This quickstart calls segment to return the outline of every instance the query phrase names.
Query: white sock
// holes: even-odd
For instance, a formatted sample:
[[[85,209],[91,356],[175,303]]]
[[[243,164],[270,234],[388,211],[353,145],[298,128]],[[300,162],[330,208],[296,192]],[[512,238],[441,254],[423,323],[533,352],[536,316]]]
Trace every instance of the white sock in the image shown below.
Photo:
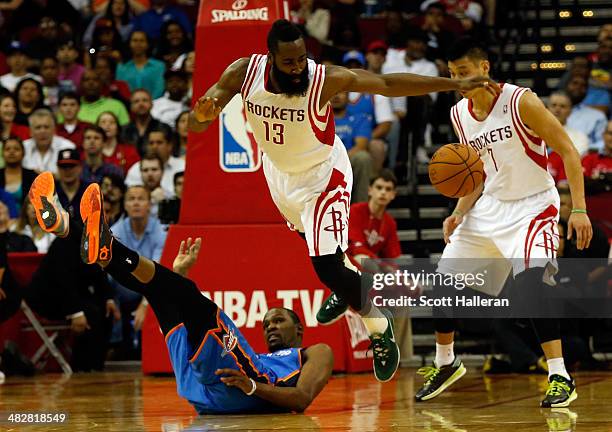
[[[369,312],[361,317],[368,331],[369,335],[377,333],[381,334],[385,332],[388,326],[388,319],[377,307],[372,304]]]
[[[549,359],[547,361],[549,372],[549,377],[555,374],[562,376],[570,381],[571,379],[565,367],[564,357]]]
[[[455,357],[454,352],[454,341],[449,344],[440,344],[436,343],[436,354],[434,362],[438,368],[444,366],[449,365],[453,362]]]

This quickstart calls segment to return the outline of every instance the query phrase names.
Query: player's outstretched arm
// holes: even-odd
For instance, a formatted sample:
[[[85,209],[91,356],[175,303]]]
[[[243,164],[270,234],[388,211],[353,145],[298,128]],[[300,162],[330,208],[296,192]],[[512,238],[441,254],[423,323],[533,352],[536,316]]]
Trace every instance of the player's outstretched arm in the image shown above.
[[[189,130],[193,132],[203,132],[214,121],[222,110],[229,102],[240,90],[244,81],[249,62],[249,58],[241,58],[230,65],[222,74],[218,82],[208,89],[205,94],[197,100],[189,116]]]
[[[519,102],[519,111],[522,121],[550,146],[562,158],[569,185],[572,198],[573,209],[568,222],[568,239],[572,238],[572,231],[575,231],[577,249],[588,248],[593,234],[592,226],[586,212],[586,207],[583,172],[579,154],[572,143],[564,128],[552,113],[548,111],[540,99],[533,93],[529,91],[523,94]]]
[[[333,367],[333,352],[327,344],[318,344],[310,347],[305,350],[306,359],[295,387],[278,387],[269,384],[257,383],[253,394],[275,405],[297,412],[303,412],[321,391],[327,383],[331,375]],[[252,389],[252,384],[248,377],[235,369],[218,369],[216,375],[227,375],[220,379],[227,385],[237,387],[248,394]]]
[[[348,69],[338,66],[328,66],[326,70],[326,81],[331,87],[330,99],[333,94],[343,91],[349,91],[378,94],[390,97],[417,96],[442,91],[469,91],[483,88],[495,95],[501,92],[499,85],[490,79],[482,77],[460,80],[453,80],[448,78],[423,76],[409,73],[377,74],[361,69]]]

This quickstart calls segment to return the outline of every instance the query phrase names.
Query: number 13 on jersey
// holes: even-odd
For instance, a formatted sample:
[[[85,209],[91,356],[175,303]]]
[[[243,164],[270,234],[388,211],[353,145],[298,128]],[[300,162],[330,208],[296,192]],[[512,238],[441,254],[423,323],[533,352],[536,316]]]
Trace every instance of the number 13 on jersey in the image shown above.
[[[280,145],[284,145],[284,133],[285,125],[278,123],[271,123],[264,120],[263,122],[265,126],[266,140],[275,144]]]

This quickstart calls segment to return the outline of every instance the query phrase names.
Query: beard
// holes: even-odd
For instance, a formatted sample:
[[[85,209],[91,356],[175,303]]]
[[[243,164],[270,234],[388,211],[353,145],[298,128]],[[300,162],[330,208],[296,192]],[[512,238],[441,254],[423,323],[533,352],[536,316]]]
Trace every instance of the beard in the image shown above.
[[[306,67],[298,76],[285,73],[276,67],[276,65],[273,61],[272,66],[273,74],[277,85],[281,93],[289,97],[305,96],[309,86],[308,67]],[[293,81],[297,78],[299,82]]]

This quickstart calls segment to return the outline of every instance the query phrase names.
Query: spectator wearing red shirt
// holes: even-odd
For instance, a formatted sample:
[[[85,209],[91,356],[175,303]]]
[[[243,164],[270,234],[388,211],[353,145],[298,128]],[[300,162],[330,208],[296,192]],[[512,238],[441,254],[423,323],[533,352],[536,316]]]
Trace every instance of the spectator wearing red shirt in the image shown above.
[[[17,111],[17,106],[16,101],[11,94],[7,94],[0,96],[0,139],[6,139],[12,136],[16,136],[22,140],[22,141],[30,138],[30,132],[29,127],[17,124],[14,122]]]
[[[122,169],[124,177],[130,167],[141,159],[134,145],[118,143],[118,138],[121,134],[120,127],[117,117],[112,112],[103,112],[98,118],[96,124],[105,131],[106,137],[102,151],[105,162],[115,165]]]
[[[386,208],[396,195],[397,180],[392,172],[388,170],[382,170],[380,174],[372,179],[368,193],[370,200],[366,203],[358,203],[351,205],[349,231],[349,246],[347,253],[352,262],[360,268],[362,259],[373,258],[398,258],[401,254],[401,249],[397,233],[397,225],[394,219],[386,212]]]
[[[77,118],[80,108],[80,100],[78,95],[74,92],[67,92],[62,94],[59,100],[59,112],[64,121],[56,126],[56,134],[71,141],[76,145],[79,152],[82,152],[83,147],[84,133],[85,129],[92,124],[81,121]]]
[[[583,171],[585,176],[590,179],[598,179],[603,175],[612,173],[612,121],[608,121],[606,128],[603,135],[604,147],[601,152],[591,153],[584,157],[582,160]]]

